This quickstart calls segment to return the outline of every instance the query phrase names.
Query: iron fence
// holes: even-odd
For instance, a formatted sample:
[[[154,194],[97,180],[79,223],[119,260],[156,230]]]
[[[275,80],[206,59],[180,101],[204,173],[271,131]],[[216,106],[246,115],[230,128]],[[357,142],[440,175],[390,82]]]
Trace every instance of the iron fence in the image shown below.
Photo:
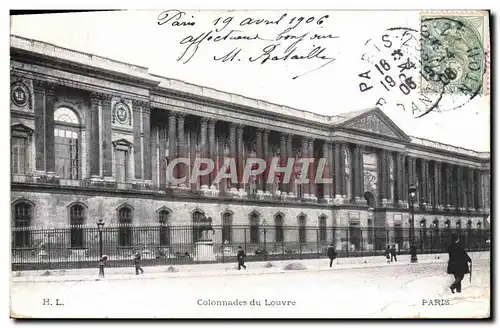
[[[383,255],[388,245],[395,245],[398,254],[409,254],[411,239],[410,229],[396,228],[323,227],[317,228],[298,226],[215,226],[208,233],[209,238],[208,247],[212,256],[202,256],[199,245],[202,235],[198,226],[171,226],[165,225],[143,226],[121,225],[101,228],[85,226],[71,226],[67,228],[53,229],[16,228],[12,229],[12,271],[81,268],[95,267],[101,253],[108,255],[110,267],[132,266],[134,250],[139,249],[142,255],[142,264],[146,266],[216,262],[234,262],[239,245],[246,251],[248,261],[263,261],[318,258],[326,256],[328,245],[333,244],[339,257],[350,257]],[[468,251],[489,250],[490,230],[480,229],[439,229],[415,228],[415,241],[419,253],[438,253],[445,252],[450,240],[452,232],[458,234],[463,245]]]

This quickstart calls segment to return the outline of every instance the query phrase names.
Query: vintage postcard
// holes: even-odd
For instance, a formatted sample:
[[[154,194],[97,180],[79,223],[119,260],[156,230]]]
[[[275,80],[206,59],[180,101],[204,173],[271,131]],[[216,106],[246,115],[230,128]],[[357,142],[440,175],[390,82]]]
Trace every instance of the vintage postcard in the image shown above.
[[[18,318],[490,318],[491,277],[490,28],[490,12],[445,10],[352,11],[316,10],[201,10],[169,8],[156,10],[11,15],[10,20],[10,255],[10,316]]]

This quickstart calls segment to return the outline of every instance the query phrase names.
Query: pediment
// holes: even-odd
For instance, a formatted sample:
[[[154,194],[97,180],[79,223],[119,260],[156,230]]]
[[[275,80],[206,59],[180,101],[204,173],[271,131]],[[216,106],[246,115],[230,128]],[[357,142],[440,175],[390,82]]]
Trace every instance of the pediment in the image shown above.
[[[406,141],[410,141],[409,136],[403,131],[384,113],[380,109],[377,108],[352,118],[344,122],[341,126],[344,128],[367,132],[381,135],[389,137]]]

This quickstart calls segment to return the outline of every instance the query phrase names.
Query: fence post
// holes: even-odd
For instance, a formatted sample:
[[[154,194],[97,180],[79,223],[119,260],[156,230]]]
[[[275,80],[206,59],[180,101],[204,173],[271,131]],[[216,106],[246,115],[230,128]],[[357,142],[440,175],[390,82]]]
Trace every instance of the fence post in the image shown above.
[[[51,234],[52,234],[49,230],[48,235],[47,249],[48,261],[48,270],[50,270],[51,266],[51,246],[50,248],[51,240]]]
[[[349,228],[347,228],[346,231],[346,242],[347,240],[346,245],[347,245],[346,250],[346,257],[349,257],[350,239],[349,241]]]
[[[319,260],[320,256],[320,252],[319,237],[319,231],[320,230],[316,229],[316,233],[317,249],[317,257]]]
[[[246,233],[247,229],[245,226],[244,231],[244,250],[246,254],[247,251],[247,246]]]

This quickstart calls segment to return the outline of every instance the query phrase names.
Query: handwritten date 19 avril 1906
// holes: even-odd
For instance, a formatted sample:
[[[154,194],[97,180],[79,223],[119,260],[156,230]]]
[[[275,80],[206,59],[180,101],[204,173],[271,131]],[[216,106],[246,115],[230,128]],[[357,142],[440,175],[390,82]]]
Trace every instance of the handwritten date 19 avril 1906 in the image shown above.
[[[263,64],[270,61],[305,60],[319,59],[326,62],[312,71],[319,69],[336,60],[326,53],[328,49],[323,45],[308,46],[305,50],[302,42],[308,40],[320,42],[327,39],[337,39],[338,37],[331,34],[307,33],[298,33],[294,30],[301,24],[320,26],[328,19],[329,15],[318,17],[296,17],[288,18],[286,12],[275,20],[247,17],[236,23],[241,28],[259,25],[266,34],[265,26],[286,26],[282,31],[271,38],[267,38],[257,33],[250,35],[239,29],[232,29],[228,26],[234,22],[235,16],[217,17],[213,22],[213,28],[198,35],[189,35],[181,40],[179,44],[187,46],[177,60],[186,64],[194,57],[203,42],[243,41],[248,42],[259,41],[268,42],[259,53],[248,56],[248,61]],[[176,10],[169,10],[161,13],[158,17],[158,25],[168,24],[174,27],[193,26],[197,23],[186,19],[186,13]],[[243,48],[239,46],[222,55],[217,55],[212,58],[216,61],[225,62],[241,61]]]

